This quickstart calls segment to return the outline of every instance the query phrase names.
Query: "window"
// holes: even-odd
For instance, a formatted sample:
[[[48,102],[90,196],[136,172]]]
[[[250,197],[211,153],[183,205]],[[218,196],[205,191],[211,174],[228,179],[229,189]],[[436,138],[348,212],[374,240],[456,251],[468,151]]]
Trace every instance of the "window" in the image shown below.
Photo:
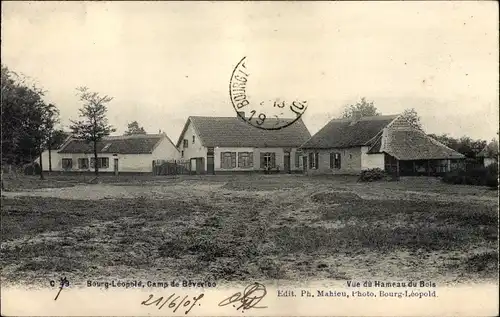
[[[188,141],[189,140],[185,139],[183,141],[183,146],[184,148],[188,148]]]
[[[192,138],[192,142],[194,145],[195,141],[195,137],[193,134]]]
[[[88,158],[79,158],[78,161],[78,168],[81,169],[88,169],[89,167]]]
[[[261,168],[275,168],[276,166],[276,156],[274,152],[264,152],[266,153],[261,153]]]
[[[181,158],[184,158],[184,152],[182,149],[181,154]]]
[[[352,159],[352,154],[349,154],[349,159]]]
[[[239,152],[238,155],[238,167],[241,168],[249,168],[253,167],[253,152]]]
[[[72,169],[72,159],[70,158],[62,158],[62,168],[65,169]]]
[[[318,167],[319,153],[317,152],[311,152],[313,153],[309,153],[309,168],[312,169],[317,169]]]
[[[97,167],[100,168],[109,168],[109,158],[105,157],[98,157],[97,160]],[[90,164],[91,168],[94,168],[94,164],[95,160],[94,158],[91,158]]]
[[[221,152],[221,168],[226,169],[236,168],[236,152]]]
[[[301,166],[302,157],[302,153],[300,151],[296,151],[295,154],[295,166],[296,168],[300,168]]]
[[[341,167],[341,157],[340,153],[330,153],[330,168],[333,169],[333,168],[340,169]]]

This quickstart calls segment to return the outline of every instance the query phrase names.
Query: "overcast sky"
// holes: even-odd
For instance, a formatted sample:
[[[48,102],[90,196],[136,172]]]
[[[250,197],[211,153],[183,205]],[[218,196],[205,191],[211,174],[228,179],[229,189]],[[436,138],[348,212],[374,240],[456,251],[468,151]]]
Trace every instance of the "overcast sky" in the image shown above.
[[[122,134],[128,122],[136,120],[151,133],[165,130],[175,143],[188,115],[235,116],[228,94],[229,80],[234,67],[246,55],[252,72],[265,76],[253,81],[247,92],[255,100],[263,90],[281,99],[298,98],[309,101],[303,118],[311,133],[315,133],[331,118],[338,116],[346,104],[354,103],[365,95],[384,114],[395,114],[413,106],[420,115],[425,129],[430,133],[447,133],[453,136],[465,135],[489,140],[496,136],[499,114],[498,93],[498,7],[496,2],[363,2],[242,3],[178,2],[121,3],[79,2],[3,2],[2,7],[2,62],[12,70],[31,76],[47,91],[46,99],[59,107],[63,124],[67,126],[70,119],[76,119],[80,105],[75,94],[77,86],[87,86],[92,90],[115,97],[109,105],[109,120]]]

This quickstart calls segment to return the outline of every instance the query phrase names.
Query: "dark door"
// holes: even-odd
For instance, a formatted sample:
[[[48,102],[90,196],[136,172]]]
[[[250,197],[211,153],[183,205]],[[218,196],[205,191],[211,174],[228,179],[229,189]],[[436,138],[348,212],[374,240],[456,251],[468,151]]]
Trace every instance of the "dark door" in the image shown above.
[[[302,158],[303,160],[303,172],[306,173],[307,169],[307,155],[303,154]]]
[[[211,155],[207,155],[207,173],[210,174],[215,174],[214,171],[214,156],[213,154]]]
[[[196,174],[203,174],[205,173],[204,162],[204,158],[200,157],[201,158],[196,158]]]
[[[118,159],[119,158],[115,158],[114,161],[114,174],[117,175],[118,175],[119,170]]]
[[[291,173],[290,166],[291,161],[290,160],[290,152],[285,152],[284,155],[284,169],[285,173]]]

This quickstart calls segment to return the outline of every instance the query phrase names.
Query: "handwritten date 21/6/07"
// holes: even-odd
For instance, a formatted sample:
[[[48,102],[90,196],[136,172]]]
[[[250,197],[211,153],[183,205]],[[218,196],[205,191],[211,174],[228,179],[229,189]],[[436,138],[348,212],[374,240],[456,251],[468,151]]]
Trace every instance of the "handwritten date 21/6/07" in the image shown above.
[[[168,307],[175,313],[181,306],[185,308],[184,314],[188,314],[194,306],[198,303],[198,307],[202,305],[198,301],[205,296],[203,293],[195,297],[188,299],[189,296],[187,295],[180,300],[181,296],[178,296],[174,293],[165,299],[164,297],[160,297],[156,299],[153,299],[154,295],[150,294],[148,299],[141,302],[141,305],[149,306],[154,305],[158,307],[158,310],[162,309],[168,302]]]

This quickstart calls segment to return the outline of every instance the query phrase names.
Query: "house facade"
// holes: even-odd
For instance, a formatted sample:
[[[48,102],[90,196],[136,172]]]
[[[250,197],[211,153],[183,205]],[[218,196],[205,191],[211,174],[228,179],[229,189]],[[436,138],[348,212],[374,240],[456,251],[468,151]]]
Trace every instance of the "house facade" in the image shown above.
[[[104,138],[97,144],[98,156],[97,163],[100,172],[119,173],[152,173],[153,161],[160,160],[175,160],[180,158],[180,154],[176,147],[165,133],[160,134],[153,134],[122,136],[109,136]],[[86,143],[85,141],[72,138],[64,143],[58,151],[52,151],[52,170],[64,172],[93,172],[95,162],[92,144]],[[43,170],[48,170],[48,160],[42,157]]]
[[[304,159],[305,172],[310,175],[319,174],[358,174],[364,170],[378,168],[397,175],[433,175],[447,172],[457,167],[460,161],[464,159],[463,155],[449,148],[428,136],[423,131],[413,128],[402,116],[394,115],[392,116],[382,116],[364,117],[356,120],[348,119],[336,119],[332,120],[310,139],[301,146],[304,154]]]
[[[311,136],[301,118],[291,125],[279,130],[265,130],[254,127],[238,117],[210,117],[190,116],[187,121],[177,143],[182,159],[191,161],[191,171],[200,174],[208,173],[209,174],[243,172],[262,171],[267,168],[285,173],[300,172],[303,168],[298,147]]]
[[[498,164],[499,154],[499,144],[497,140],[494,140],[488,144],[478,155],[478,158],[481,160],[484,167],[495,164]]]

